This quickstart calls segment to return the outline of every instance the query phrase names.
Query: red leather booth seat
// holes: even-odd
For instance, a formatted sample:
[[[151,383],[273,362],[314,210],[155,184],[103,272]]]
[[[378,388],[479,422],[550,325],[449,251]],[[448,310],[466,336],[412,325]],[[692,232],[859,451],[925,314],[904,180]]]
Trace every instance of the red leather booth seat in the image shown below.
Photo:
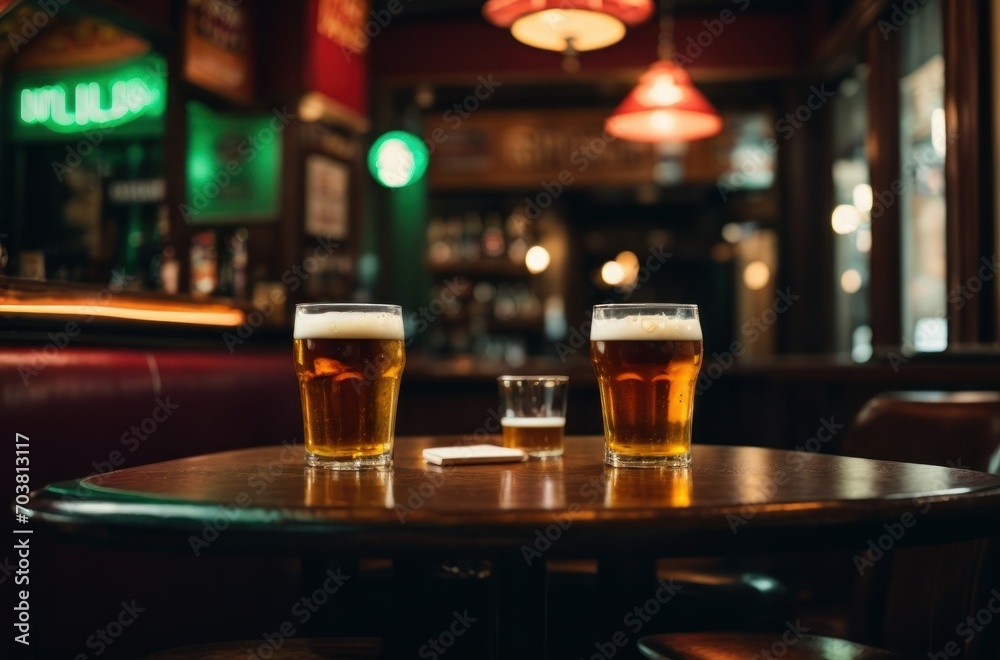
[[[33,490],[51,482],[81,477],[94,473],[188,456],[243,447],[301,441],[301,416],[297,383],[289,350],[232,354],[218,351],[97,349],[69,347],[47,358],[34,348],[0,348],[0,414],[6,431],[28,435],[31,443],[31,482]]]
[[[290,349],[266,351],[152,350],[67,347],[41,362],[38,348],[0,348],[0,420],[4,433],[21,433],[30,437],[31,489],[112,469],[249,446],[300,441],[302,425],[297,383]],[[239,557],[129,551],[47,539],[32,550],[32,646],[38,657],[55,658],[93,657],[93,633],[115,619],[123,601],[136,603],[147,611],[101,656],[103,660],[139,657],[152,650],[235,637],[251,638],[286,616],[298,581],[293,564],[281,558]],[[268,581],[247,580],[248,575],[270,575]]]

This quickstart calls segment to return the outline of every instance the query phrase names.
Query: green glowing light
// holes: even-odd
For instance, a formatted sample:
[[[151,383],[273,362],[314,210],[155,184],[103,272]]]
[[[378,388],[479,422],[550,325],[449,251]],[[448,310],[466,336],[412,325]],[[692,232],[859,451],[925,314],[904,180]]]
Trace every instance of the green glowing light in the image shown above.
[[[191,224],[219,222],[269,221],[278,215],[281,192],[282,132],[285,127],[275,113],[264,115],[250,115],[216,112],[199,103],[192,101],[187,103],[188,119],[187,191],[186,201],[181,208],[182,217]]]
[[[19,78],[16,96],[20,104],[15,129],[23,136],[62,135],[97,129],[112,129],[141,120],[158,120],[165,114],[167,87],[163,59],[156,56],[149,56],[112,69],[74,70],[55,74],[23,76]],[[142,128],[156,130],[149,121],[144,121]]]
[[[379,137],[372,146],[368,156],[369,169],[376,180],[384,186],[391,188],[398,188],[406,186],[420,179],[426,171],[429,159],[429,154],[425,144],[418,136],[402,131],[391,131]]]

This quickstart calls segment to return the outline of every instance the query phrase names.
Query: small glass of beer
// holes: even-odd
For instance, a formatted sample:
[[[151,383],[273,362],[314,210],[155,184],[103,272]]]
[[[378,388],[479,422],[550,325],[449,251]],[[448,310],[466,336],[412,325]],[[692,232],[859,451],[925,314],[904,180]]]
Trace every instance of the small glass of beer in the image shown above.
[[[500,376],[498,380],[501,403],[501,418],[503,447],[521,449],[531,457],[543,459],[562,457],[565,420],[567,404],[568,376]]]
[[[392,305],[350,304],[298,304],[296,308],[294,327],[294,362],[300,388],[304,427],[307,465],[337,470],[380,468],[391,466],[397,401],[401,377],[405,363],[404,336],[401,307]]]
[[[703,358],[703,342],[697,306],[674,304],[611,304],[594,306],[591,330],[591,359],[596,372],[600,391],[605,434],[605,463],[617,467],[684,467],[690,464],[692,420],[695,386]]]

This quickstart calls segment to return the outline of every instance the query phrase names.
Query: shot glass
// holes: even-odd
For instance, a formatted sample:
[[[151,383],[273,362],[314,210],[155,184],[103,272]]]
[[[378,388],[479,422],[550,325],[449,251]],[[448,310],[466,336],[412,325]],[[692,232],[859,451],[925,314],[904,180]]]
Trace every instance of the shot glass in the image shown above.
[[[549,459],[561,457],[564,449],[564,432],[568,393],[568,376],[502,376],[498,378],[500,397],[501,420],[504,447],[522,449],[532,458]]]

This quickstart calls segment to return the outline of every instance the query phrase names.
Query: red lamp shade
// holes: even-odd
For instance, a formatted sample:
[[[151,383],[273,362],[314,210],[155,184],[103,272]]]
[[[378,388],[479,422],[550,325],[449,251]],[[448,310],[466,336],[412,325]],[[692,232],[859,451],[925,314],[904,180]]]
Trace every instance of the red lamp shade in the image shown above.
[[[672,61],[660,60],[652,65],[640,79],[638,84],[615,110],[605,123],[605,127],[609,134],[621,139],[640,142],[692,141],[718,134],[722,128],[722,120],[716,110],[694,86],[687,72]]]
[[[483,14],[492,24],[510,29],[513,36],[519,41],[530,46],[560,52],[570,49],[579,52],[598,49],[614,44],[624,37],[627,25],[634,25],[647,19],[652,13],[654,8],[652,0],[488,0],[483,8]]]

